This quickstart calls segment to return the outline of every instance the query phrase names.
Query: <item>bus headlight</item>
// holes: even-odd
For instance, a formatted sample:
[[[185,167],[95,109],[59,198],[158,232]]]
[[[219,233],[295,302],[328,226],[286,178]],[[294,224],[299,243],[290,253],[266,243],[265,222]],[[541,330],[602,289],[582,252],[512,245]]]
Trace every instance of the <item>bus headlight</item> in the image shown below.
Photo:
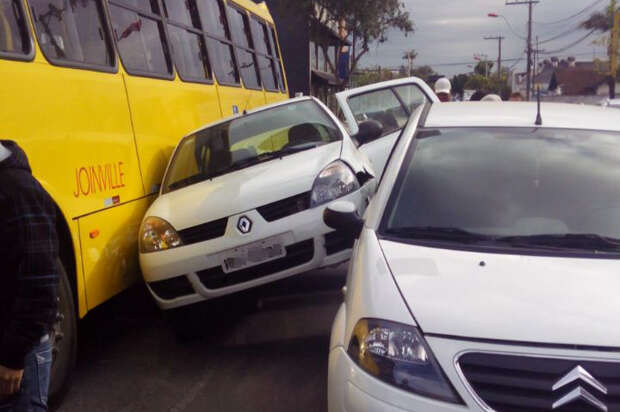
[[[329,165],[319,174],[314,183],[311,198],[311,202],[310,207],[315,207],[339,198],[357,190],[360,188],[357,178],[351,169],[344,163],[338,160]]]
[[[182,240],[174,228],[167,222],[161,218],[153,217],[147,217],[143,222],[140,231],[140,249],[141,253],[148,253],[165,250],[177,247],[182,245]]]

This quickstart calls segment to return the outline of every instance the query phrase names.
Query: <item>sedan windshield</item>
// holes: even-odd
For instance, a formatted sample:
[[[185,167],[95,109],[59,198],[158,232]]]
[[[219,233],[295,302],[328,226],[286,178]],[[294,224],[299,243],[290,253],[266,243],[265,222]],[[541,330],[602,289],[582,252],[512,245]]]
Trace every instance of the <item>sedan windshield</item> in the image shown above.
[[[340,132],[329,116],[312,99],[284,105],[237,118],[202,130],[185,138],[179,145],[169,169],[164,179],[163,193],[175,190],[260,163],[278,158],[342,139]]]
[[[421,131],[411,148],[389,202],[382,225],[383,235],[403,239],[499,247],[588,252],[620,252],[620,134],[614,132],[549,129],[531,129],[452,128]]]

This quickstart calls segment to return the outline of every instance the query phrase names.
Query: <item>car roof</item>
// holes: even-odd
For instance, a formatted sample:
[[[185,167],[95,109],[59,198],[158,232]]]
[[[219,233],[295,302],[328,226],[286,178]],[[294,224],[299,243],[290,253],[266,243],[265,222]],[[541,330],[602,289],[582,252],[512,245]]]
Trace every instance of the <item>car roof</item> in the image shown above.
[[[427,127],[536,127],[537,103],[533,102],[457,102],[453,103],[434,103],[429,111],[424,126]],[[553,103],[541,103],[542,128],[560,128],[575,129],[620,131],[620,113],[616,110],[602,107],[571,104]]]
[[[248,110],[244,113],[241,113],[226,117],[216,121],[204,125],[186,134],[184,137],[185,138],[204,130],[215,126],[221,124],[231,121],[231,120],[241,118],[245,116],[265,111],[281,106],[294,103],[311,100],[316,101],[318,100],[314,97],[310,96],[303,96],[301,97],[291,98],[275,103],[259,107],[254,109]]]

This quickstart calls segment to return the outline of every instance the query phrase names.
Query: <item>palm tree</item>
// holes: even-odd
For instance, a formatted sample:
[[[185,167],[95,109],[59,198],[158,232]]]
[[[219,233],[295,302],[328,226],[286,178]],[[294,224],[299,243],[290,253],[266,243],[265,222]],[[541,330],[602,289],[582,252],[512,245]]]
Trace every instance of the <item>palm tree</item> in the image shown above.
[[[414,49],[407,51],[403,54],[403,60],[408,60],[408,67],[407,76],[410,77],[412,73],[413,67],[413,62],[416,57],[417,57],[417,53]]]

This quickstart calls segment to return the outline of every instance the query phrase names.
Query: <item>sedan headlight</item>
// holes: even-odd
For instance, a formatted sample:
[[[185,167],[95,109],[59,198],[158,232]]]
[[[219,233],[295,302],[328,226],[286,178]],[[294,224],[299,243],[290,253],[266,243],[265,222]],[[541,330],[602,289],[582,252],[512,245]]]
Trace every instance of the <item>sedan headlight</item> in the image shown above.
[[[147,253],[165,250],[177,247],[182,245],[182,240],[174,228],[167,222],[161,218],[153,217],[148,217],[143,221],[140,231],[140,251],[143,253]]]
[[[377,319],[362,319],[356,325],[348,349],[349,356],[363,369],[368,373],[385,382],[407,391],[420,395],[437,399],[448,402],[462,404],[463,402],[447,379],[422,336],[415,327]]]
[[[311,207],[315,207],[346,195],[359,189],[360,185],[354,173],[346,164],[341,161],[335,161],[329,165],[319,174],[314,183],[311,198]]]

